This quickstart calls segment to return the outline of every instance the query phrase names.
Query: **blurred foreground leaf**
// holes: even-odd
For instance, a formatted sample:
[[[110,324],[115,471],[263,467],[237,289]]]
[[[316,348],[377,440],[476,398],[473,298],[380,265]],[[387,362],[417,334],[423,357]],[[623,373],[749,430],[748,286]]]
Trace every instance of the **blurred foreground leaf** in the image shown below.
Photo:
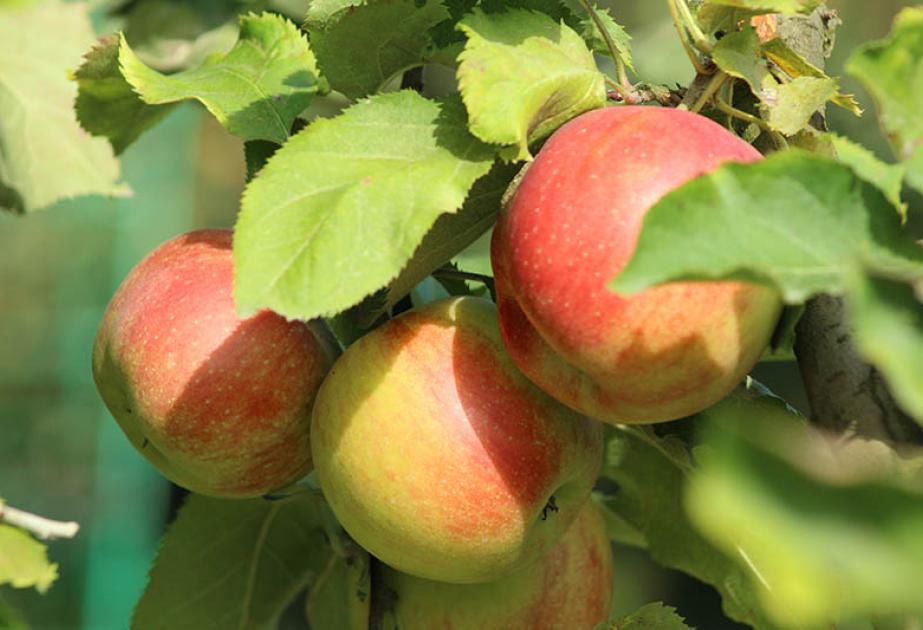
[[[43,208],[61,199],[89,194],[122,195],[129,193],[127,187],[118,184],[119,166],[107,141],[89,135],[77,122],[73,109],[77,86],[68,79],[67,72],[80,65],[81,55],[93,42],[94,36],[86,4],[50,1],[34,4],[0,6],[0,156],[0,208],[21,213]]]
[[[907,162],[910,169],[908,181],[919,190],[923,192],[923,6],[905,8],[897,15],[889,38],[867,44],[856,51],[847,62],[847,71],[860,80],[876,101],[882,127],[891,140],[898,158]]]
[[[762,606],[781,625],[794,628],[815,627],[829,628],[834,622],[923,611],[923,486],[918,466],[901,460],[880,442],[835,443],[819,435],[778,408],[743,400],[729,400],[705,413],[713,422],[703,441],[708,447],[700,453],[700,471],[692,477],[684,502],[695,523],[710,540],[738,562],[740,568],[752,570]]]
[[[859,177],[877,186],[885,195],[888,200],[894,205],[902,219],[906,219],[907,205],[901,199],[901,187],[906,168],[904,164],[889,164],[879,159],[870,150],[847,138],[833,134],[827,134],[835,150],[837,159],[849,165]]]
[[[858,178],[850,167],[824,157],[791,149],[750,164],[727,164],[668,193],[646,214],[635,254],[611,286],[615,290],[629,293],[668,280],[727,278],[762,281],[775,285],[788,303],[798,303],[817,293],[843,294],[854,270],[864,266],[902,277],[914,277],[923,272],[923,251],[910,234],[902,229],[899,216],[878,188]]]
[[[923,282],[918,281],[915,287],[906,283],[880,278],[857,275],[849,293],[851,319],[856,331],[856,342],[861,352],[883,373],[894,396],[904,409],[923,424],[923,304],[921,298]]]
[[[604,502],[605,507],[631,528],[619,527],[619,532],[639,532],[652,558],[663,566],[680,570],[713,586],[721,593],[723,610],[731,618],[765,630],[775,628],[759,609],[752,570],[739,566],[721,550],[702,537],[690,521],[682,502],[684,487],[694,466],[687,445],[674,437],[659,438],[648,426],[609,430],[606,459],[602,475],[618,484],[618,492]]]

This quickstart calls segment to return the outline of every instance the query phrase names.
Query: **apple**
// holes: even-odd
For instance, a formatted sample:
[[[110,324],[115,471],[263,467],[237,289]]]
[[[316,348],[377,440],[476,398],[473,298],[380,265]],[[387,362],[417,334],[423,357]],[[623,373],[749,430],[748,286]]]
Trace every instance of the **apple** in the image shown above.
[[[589,495],[601,467],[603,442],[602,425],[561,405],[530,383],[511,362],[500,339],[495,308],[491,302],[471,297],[441,300],[394,318],[358,340],[338,359],[319,391],[314,409],[311,433],[316,479],[341,525],[362,546],[390,566],[414,575],[446,582],[471,583],[496,580],[536,560],[562,535]]]
[[[601,516],[593,501],[587,501],[567,531],[549,551],[533,564],[497,581],[483,584],[450,584],[418,578],[387,567],[382,568],[382,584],[389,590],[388,597],[394,601],[390,613],[393,618],[393,627],[409,630],[437,628],[445,630],[503,630],[511,628],[589,630],[608,619],[613,595],[613,564],[610,542]]]
[[[607,284],[632,257],[646,211],[667,192],[727,161],[750,162],[761,158],[755,149],[713,121],[691,112],[651,106],[623,106],[596,110],[577,117],[557,130],[538,153],[498,221],[492,238],[491,258],[496,280],[501,335],[512,358],[534,383],[563,403],[587,415],[615,424],[661,422],[696,413],[725,396],[757,361],[769,341],[782,305],[775,290],[761,285],[726,281],[669,283],[625,297],[608,291]]]
[[[310,414],[316,392],[333,361],[335,348],[315,325],[289,320],[265,309],[249,319],[238,319],[233,298],[232,233],[228,230],[200,230],[181,235],[159,246],[131,271],[115,293],[98,330],[93,353],[93,374],[101,397],[133,445],[170,480],[194,492],[219,497],[255,497],[289,485],[311,471]]]

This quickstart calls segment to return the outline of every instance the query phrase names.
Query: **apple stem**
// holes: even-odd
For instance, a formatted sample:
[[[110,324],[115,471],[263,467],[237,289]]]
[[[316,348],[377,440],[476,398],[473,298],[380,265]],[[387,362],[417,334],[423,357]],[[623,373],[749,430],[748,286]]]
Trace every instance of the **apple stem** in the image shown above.
[[[50,540],[60,538],[73,538],[79,530],[79,524],[73,521],[63,522],[50,519],[17,509],[4,504],[0,503],[0,520],[16,527],[29,531],[37,537],[44,540]]]

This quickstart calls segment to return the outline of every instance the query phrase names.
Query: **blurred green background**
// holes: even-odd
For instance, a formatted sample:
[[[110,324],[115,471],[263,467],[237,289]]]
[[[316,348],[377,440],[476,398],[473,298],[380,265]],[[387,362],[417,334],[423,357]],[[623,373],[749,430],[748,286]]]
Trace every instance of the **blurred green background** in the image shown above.
[[[198,226],[232,226],[244,180],[242,145],[194,106],[184,106],[129,148],[123,157],[124,177],[136,194],[125,200],[87,198],[70,201],[27,217],[0,216],[0,482],[0,495],[11,505],[54,518],[79,520],[83,528],[76,539],[50,543],[50,555],[60,566],[60,578],[46,595],[0,587],[0,628],[4,623],[4,609],[14,609],[32,628],[104,630],[127,627],[133,605],[140,593],[171,507],[171,488],[131,448],[101,404],[93,385],[89,364],[94,332],[109,298],[123,276],[148,251],[171,236]],[[641,551],[616,548],[616,607],[626,613],[649,601],[662,600],[674,606],[696,627],[707,630],[741,627],[724,620],[713,589],[653,565]],[[687,84],[693,73],[680,48],[664,2],[615,0],[603,3],[634,37],[634,56],[639,76],[653,82]],[[911,3],[892,0],[832,0],[843,21],[828,73],[841,76],[845,58],[859,43],[886,35],[895,12]],[[832,128],[862,142],[890,161],[889,149],[878,129],[871,100],[852,79],[843,76],[842,87],[856,93],[867,114],[860,120],[833,108],[829,113]],[[759,365],[756,375],[805,411],[805,400],[794,365],[783,363]],[[910,207],[923,208],[918,197]]]

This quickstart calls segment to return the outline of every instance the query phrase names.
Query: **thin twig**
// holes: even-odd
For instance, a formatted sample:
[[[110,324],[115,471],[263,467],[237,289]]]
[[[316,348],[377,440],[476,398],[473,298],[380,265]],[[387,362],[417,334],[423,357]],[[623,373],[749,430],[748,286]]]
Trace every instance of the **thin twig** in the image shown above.
[[[0,504],[0,520],[17,527],[27,530],[39,538],[45,540],[60,538],[73,538],[79,530],[79,524],[73,521],[65,522],[49,519],[2,504]]]
[[[610,77],[604,75],[604,79],[606,84],[617,94],[620,100],[627,103],[631,97],[631,95],[627,93],[626,89],[621,85]]]
[[[683,23],[674,0],[667,0],[668,5],[674,26],[677,32],[684,51],[695,69],[697,74],[709,74],[708,69],[701,62],[690,41],[690,36]]]
[[[579,0],[580,4],[589,15],[595,25],[600,32],[615,63],[618,81],[623,89],[629,93],[633,91],[633,87],[627,75],[627,71],[619,50],[614,41],[602,22],[593,6],[586,0]],[[625,93],[618,88],[613,88],[616,89],[626,102],[629,100]]]
[[[459,279],[479,282],[489,286],[494,285],[494,278],[490,276],[481,274],[454,269],[446,268],[439,268],[431,274],[435,277],[442,277],[452,279]]]
[[[755,125],[767,132],[773,131],[766,121],[741,110],[736,108],[722,98],[719,92],[714,96],[716,108],[732,117]]]
[[[711,78],[703,91],[696,101],[689,109],[691,112],[698,113],[717,92],[728,77],[725,72],[719,71]]]
[[[699,27],[697,22],[690,10],[686,0],[667,0],[672,4],[674,4],[679,13],[679,18],[691,37],[693,46],[704,54],[710,54],[712,50],[712,45],[708,38]]]

